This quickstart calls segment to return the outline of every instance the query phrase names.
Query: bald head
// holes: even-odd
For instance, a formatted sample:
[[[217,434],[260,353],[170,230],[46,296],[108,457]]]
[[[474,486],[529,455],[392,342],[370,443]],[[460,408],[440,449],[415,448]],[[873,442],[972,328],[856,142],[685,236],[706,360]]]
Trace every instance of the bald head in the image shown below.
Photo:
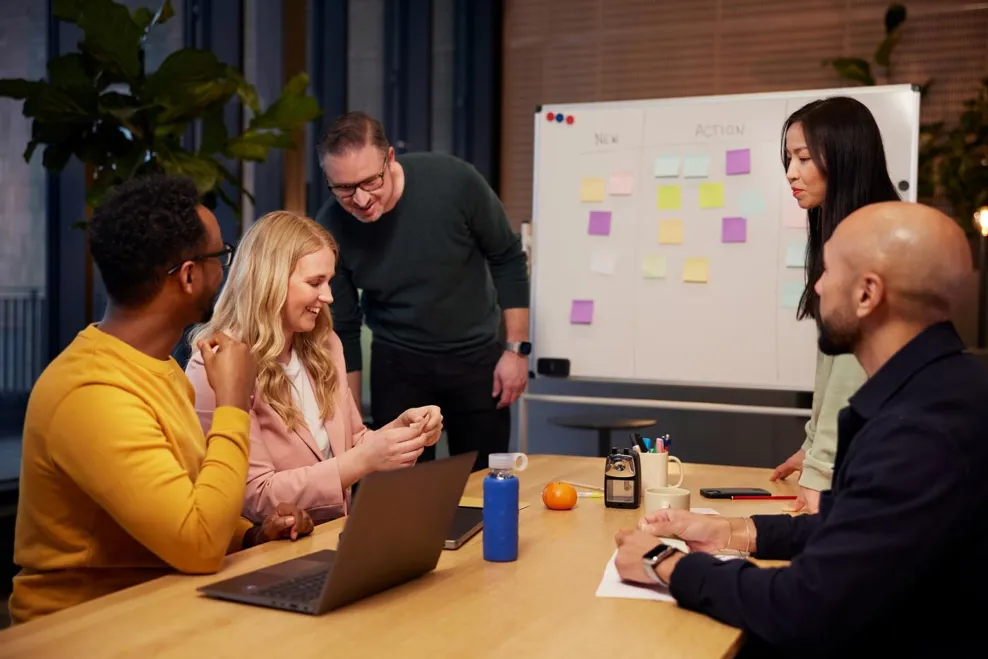
[[[886,304],[888,316],[914,321],[935,322],[948,319],[962,298],[971,279],[972,265],[970,250],[966,237],[955,221],[934,208],[920,204],[904,202],[884,202],[864,207],[853,213],[840,223],[827,246],[826,256],[835,262],[835,269],[845,265],[849,276],[858,279],[870,277],[877,281],[883,299],[875,302]]]

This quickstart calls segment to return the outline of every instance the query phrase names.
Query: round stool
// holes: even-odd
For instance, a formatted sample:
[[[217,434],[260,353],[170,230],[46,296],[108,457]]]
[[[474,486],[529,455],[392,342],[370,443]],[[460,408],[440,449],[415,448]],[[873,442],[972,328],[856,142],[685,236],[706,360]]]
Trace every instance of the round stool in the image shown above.
[[[548,418],[549,422],[562,427],[592,430],[596,430],[598,434],[598,456],[603,457],[608,455],[612,446],[611,430],[631,430],[645,428],[655,425],[658,421],[654,419],[620,417],[588,414],[586,415],[572,415]],[[631,448],[632,444],[629,440],[626,447]]]

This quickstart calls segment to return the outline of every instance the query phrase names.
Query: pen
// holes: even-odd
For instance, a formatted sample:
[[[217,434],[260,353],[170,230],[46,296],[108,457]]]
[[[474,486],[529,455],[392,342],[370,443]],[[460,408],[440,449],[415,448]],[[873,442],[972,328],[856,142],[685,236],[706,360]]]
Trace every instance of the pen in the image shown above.
[[[578,497],[593,498],[604,498],[603,493],[594,491],[585,492],[581,491],[577,493]]]
[[[638,447],[641,452],[647,452],[648,448],[641,435],[637,433],[631,433],[631,437],[633,445]]]
[[[575,487],[601,492],[605,491],[603,487],[594,486],[566,480],[562,480],[558,482],[574,486]]]
[[[779,495],[761,496],[757,495],[755,496],[732,496],[730,500],[793,500],[797,499],[797,496],[791,495]]]

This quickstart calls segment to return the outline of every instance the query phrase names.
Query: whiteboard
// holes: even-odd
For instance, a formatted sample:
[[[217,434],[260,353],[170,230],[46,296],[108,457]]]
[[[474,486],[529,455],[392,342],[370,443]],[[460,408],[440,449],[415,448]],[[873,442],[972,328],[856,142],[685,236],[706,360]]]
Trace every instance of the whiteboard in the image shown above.
[[[531,307],[533,357],[569,359],[570,378],[807,391],[813,388],[817,332],[813,320],[796,321],[796,307],[805,277],[806,214],[793,199],[781,160],[781,128],[789,114],[813,99],[837,95],[853,96],[870,108],[882,132],[889,172],[904,200],[916,201],[920,94],[910,84],[791,92],[542,106],[535,113]]]

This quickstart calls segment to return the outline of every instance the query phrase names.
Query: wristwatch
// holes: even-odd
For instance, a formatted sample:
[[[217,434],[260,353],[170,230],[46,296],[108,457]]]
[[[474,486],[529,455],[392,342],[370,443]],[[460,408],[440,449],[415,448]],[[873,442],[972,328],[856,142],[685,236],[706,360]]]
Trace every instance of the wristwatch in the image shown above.
[[[531,343],[526,341],[520,342],[506,342],[505,346],[505,350],[510,351],[522,356],[528,356],[531,352]]]
[[[660,578],[655,568],[664,560],[679,551],[677,548],[661,543],[642,556],[646,574],[656,583],[666,587],[669,585]]]

